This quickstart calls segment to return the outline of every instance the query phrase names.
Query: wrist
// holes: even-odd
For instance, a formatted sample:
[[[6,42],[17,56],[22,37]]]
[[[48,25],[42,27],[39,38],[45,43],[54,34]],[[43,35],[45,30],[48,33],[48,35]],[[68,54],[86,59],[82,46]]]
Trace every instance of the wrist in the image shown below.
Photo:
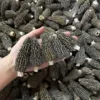
[[[15,66],[15,62],[12,56],[12,55],[9,54],[7,57],[8,61],[7,59],[8,63],[8,69],[7,67],[8,70],[7,71],[11,73],[14,73],[14,76],[15,74],[17,78],[17,73],[14,66]]]
[[[16,71],[15,71],[14,67],[14,63],[11,55],[7,55],[7,56],[1,59],[0,62],[0,91],[2,89],[13,80],[17,77]]]

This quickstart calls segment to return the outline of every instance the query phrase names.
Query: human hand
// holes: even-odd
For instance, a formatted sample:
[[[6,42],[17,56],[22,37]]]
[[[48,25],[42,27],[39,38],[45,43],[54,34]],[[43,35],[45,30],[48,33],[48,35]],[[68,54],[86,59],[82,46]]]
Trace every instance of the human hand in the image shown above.
[[[13,80],[17,77],[17,73],[14,66],[15,66],[16,59],[19,52],[22,46],[24,41],[28,38],[31,38],[39,35],[43,33],[44,29],[44,27],[41,27],[41,28],[34,30],[27,34],[21,37],[17,43],[13,46],[11,52],[5,57],[0,59],[0,80],[1,78],[0,83],[0,91],[2,89]],[[48,66],[48,63],[46,62],[44,63],[40,66],[38,67],[41,69],[42,69]],[[34,65],[33,67],[31,66],[30,68],[25,71],[33,71]],[[37,41],[40,43],[38,44],[41,44],[41,40]]]
[[[38,36],[43,33],[44,29],[44,27],[41,27],[41,28],[34,30],[27,34],[21,37],[19,40],[12,49],[9,55],[12,60],[13,66],[15,66],[16,59],[19,52],[22,46],[24,41],[28,38],[30,38]],[[47,65],[48,67],[48,62],[44,62],[42,65],[37,67],[37,68],[42,69],[46,67]],[[26,71],[34,71],[35,69],[35,67],[33,66],[29,66],[27,70],[26,68]],[[41,39],[38,39],[39,44],[41,45]]]
[[[34,37],[43,33],[44,29],[44,27],[41,27],[41,28],[34,30],[27,34],[21,37],[19,40],[12,49],[10,53],[11,54],[9,54],[5,57],[0,59],[0,67],[1,65],[0,70],[0,80],[1,78],[0,83],[0,91],[2,89],[9,83],[17,77],[17,73],[14,66],[15,66],[16,59],[19,52],[22,46],[24,41],[29,37],[30,38]],[[41,66],[38,66],[39,70],[40,69],[46,68],[49,64],[48,62],[44,62]],[[34,71],[34,66],[29,66],[29,68],[25,71]],[[68,32],[63,33],[67,36],[71,36],[69,35],[72,33]],[[37,41],[39,42],[40,46],[42,42],[42,40],[41,39]],[[54,63],[60,61],[62,60],[57,60],[55,61],[54,62]],[[77,41],[77,37],[75,36],[72,37],[75,38]]]
[[[10,55],[11,60],[12,58],[12,64],[13,62],[12,66],[13,64],[13,70],[14,68],[17,56],[22,46],[24,41],[28,38],[36,37],[37,36],[41,35],[44,31],[44,27],[41,27],[41,28],[34,30],[27,34],[21,37],[19,40],[12,49],[9,55]],[[44,68],[48,66],[50,64],[48,62],[44,62],[42,65],[35,67],[36,66],[32,66],[26,67],[29,68],[25,70],[27,71],[36,71]],[[70,36],[71,34],[71,33],[67,31],[68,32],[63,33],[67,36]],[[40,44],[41,47],[42,39],[38,39],[38,43]],[[54,63],[62,60],[56,59],[58,60],[54,61]],[[77,39],[75,37],[75,36],[73,38]],[[20,72],[20,74],[21,74],[21,73]],[[23,74],[23,73],[22,72],[22,74]],[[19,74],[19,76],[20,76],[20,75]]]

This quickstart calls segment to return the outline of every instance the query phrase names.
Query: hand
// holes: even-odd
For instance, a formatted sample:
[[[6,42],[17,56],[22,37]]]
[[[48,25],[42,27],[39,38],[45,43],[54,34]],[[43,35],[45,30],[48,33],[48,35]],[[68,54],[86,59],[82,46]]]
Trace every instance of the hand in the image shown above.
[[[37,36],[41,35],[44,31],[44,27],[41,27],[41,28],[34,30],[27,34],[21,37],[19,41],[17,43],[12,49],[10,53],[10,57],[12,60],[13,66],[15,66],[16,59],[19,52],[22,46],[24,41],[28,38],[36,37]],[[43,64],[37,67],[37,68],[33,66],[29,66],[27,70],[26,68],[26,71],[33,71],[42,69],[48,66],[49,65],[48,62],[44,62]],[[42,39],[38,39],[38,41],[41,47]],[[65,32],[66,37],[67,36],[70,35],[70,32]],[[56,62],[61,61],[59,60],[55,60],[57,61],[53,61]],[[38,68],[40,69],[37,69]]]
[[[0,91],[2,89],[13,80],[17,77],[17,72],[15,70],[15,68],[14,68],[17,56],[22,46],[24,41],[29,37],[30,38],[34,37],[43,33],[44,29],[44,27],[41,27],[41,28],[34,30],[27,34],[21,37],[14,47],[12,49],[10,53],[10,54],[5,57],[1,59],[0,60]],[[43,63],[41,66],[37,67],[40,69],[46,68],[49,64],[48,63],[48,62]],[[33,71],[34,65],[32,68],[32,66],[25,71]],[[64,34],[67,36],[71,35],[70,34],[70,32],[65,32]],[[42,41],[40,40],[38,41],[41,46]],[[55,62],[62,61],[60,60],[55,60],[57,61],[53,61]],[[73,38],[77,39],[77,38],[75,35]]]
[[[22,46],[24,41],[28,38],[36,37],[37,36],[43,33],[44,29],[44,27],[41,27],[41,28],[34,30],[27,34],[21,37],[14,47],[12,49],[10,53],[10,57],[12,60],[13,66],[15,66],[16,59],[19,52]],[[47,67],[45,66],[48,66],[48,62],[43,63],[41,66],[36,67],[40,69]],[[34,71],[35,69],[35,67],[33,66],[29,66],[27,70],[25,71]],[[38,40],[38,41],[41,46],[41,40],[42,39]]]
[[[32,38],[30,37],[34,37],[43,33],[44,29],[44,27],[41,27],[41,28],[34,30],[27,34],[21,37],[14,47],[12,49],[10,53],[11,54],[9,54],[5,57],[0,59],[0,91],[2,89],[13,80],[17,77],[17,72],[15,70],[15,66],[14,68],[16,60],[16,59],[19,52],[22,46],[24,41],[29,37]],[[46,67],[47,65],[48,67],[48,63],[45,63],[41,65],[40,68],[41,69]],[[32,67],[30,68],[32,69],[27,69],[27,71],[33,71],[34,66]],[[40,44],[40,41],[39,42]]]

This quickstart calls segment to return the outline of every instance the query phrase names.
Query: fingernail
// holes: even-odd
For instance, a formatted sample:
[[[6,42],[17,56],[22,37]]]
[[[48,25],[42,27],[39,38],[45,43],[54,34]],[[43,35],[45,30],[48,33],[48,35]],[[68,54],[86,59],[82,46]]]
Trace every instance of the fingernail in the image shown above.
[[[41,27],[39,28],[46,28],[43,26]]]

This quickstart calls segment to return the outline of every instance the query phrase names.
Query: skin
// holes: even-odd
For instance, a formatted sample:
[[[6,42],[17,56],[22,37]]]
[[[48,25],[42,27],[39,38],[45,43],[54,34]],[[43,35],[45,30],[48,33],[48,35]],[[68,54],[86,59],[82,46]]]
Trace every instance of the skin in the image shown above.
[[[43,33],[44,29],[44,27],[41,27],[41,28],[34,30],[27,34],[21,37],[17,43],[12,49],[10,53],[5,57],[0,59],[0,90],[1,90],[8,84],[13,80],[16,78],[17,78],[17,72],[15,70],[15,68],[14,68],[17,56],[22,46],[24,41],[29,37],[31,38],[39,35]],[[40,66],[38,67],[41,69],[42,69],[48,66],[48,63],[46,62],[44,63]],[[32,65],[29,70],[28,68],[26,71],[33,71],[34,70]],[[41,40],[39,40],[39,42],[40,44]]]
[[[15,46],[14,45],[11,51],[6,57],[2,58],[0,58],[0,90],[1,90],[13,80],[16,78],[17,78],[17,72],[15,70],[15,68],[14,68],[17,56],[22,46],[24,41],[28,38],[36,37],[37,36],[41,35],[44,31],[44,27],[41,27],[41,28],[34,30],[27,34],[21,37],[18,42],[17,42]],[[38,66],[39,70],[46,68],[49,64],[47,63],[49,62],[44,62],[42,65]],[[29,72],[27,71],[34,71],[34,66],[29,66],[29,68],[25,71]],[[69,32],[67,33],[68,32],[64,33],[66,36],[69,36]],[[41,45],[42,39],[41,41],[41,39],[39,40],[38,41],[41,47]],[[53,63],[58,62],[62,60],[58,60],[54,61],[55,62]],[[74,38],[73,36],[72,38]],[[76,40],[76,37],[75,38]]]

